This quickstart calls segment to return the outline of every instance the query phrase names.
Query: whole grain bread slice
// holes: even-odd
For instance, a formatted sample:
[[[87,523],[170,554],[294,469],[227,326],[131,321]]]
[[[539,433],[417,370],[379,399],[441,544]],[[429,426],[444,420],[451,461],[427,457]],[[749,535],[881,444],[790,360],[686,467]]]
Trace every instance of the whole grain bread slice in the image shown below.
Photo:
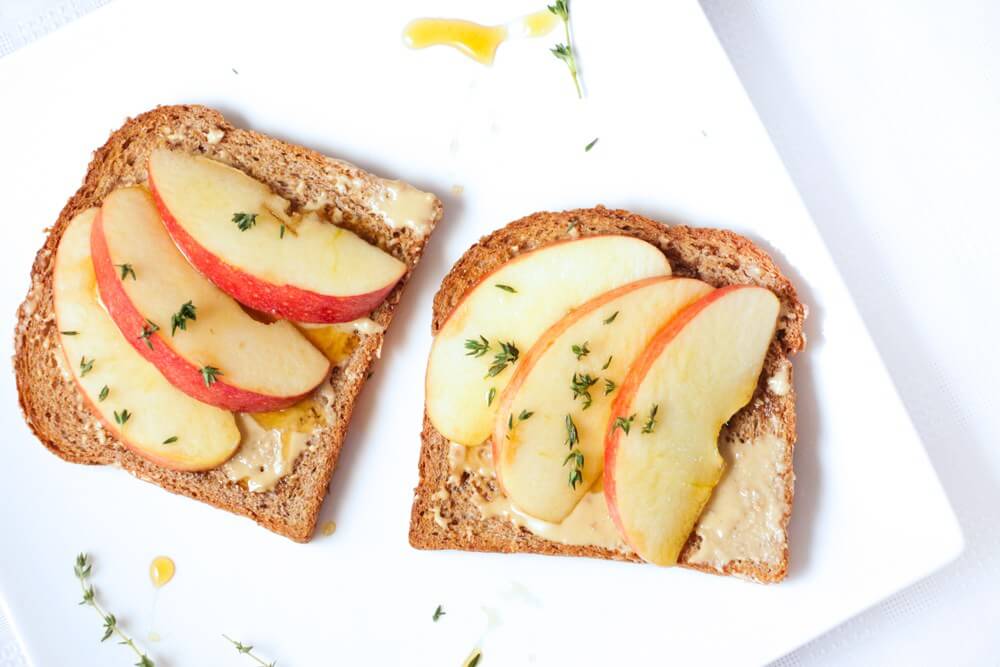
[[[792,458],[796,434],[795,396],[789,357],[805,346],[803,327],[806,311],[793,286],[768,255],[747,238],[725,230],[663,224],[630,212],[598,208],[536,213],[516,221],[481,239],[464,254],[444,279],[433,303],[432,333],[436,334],[462,298],[481,278],[515,256],[553,242],[576,237],[606,234],[623,234],[640,238],[660,248],[668,258],[675,275],[698,278],[717,287],[734,284],[752,284],[769,288],[782,302],[777,332],[768,351],[761,377],[752,400],[726,424],[720,437],[720,449],[733,440],[750,447],[761,437],[772,436],[780,439],[780,460],[774,461],[776,493],[781,502],[772,534],[759,537],[773,541],[774,559],[733,558],[719,563],[694,562],[702,538],[697,525],[680,556],[681,565],[709,572],[739,576],[761,582],[780,582],[788,568],[787,526],[792,506],[794,478]],[[449,463],[449,441],[436,431],[425,413],[418,481],[411,513],[409,540],[415,548],[580,556],[639,562],[633,552],[589,546],[574,546],[547,540],[500,516],[483,517],[479,509],[483,501],[489,503],[500,494],[495,478],[466,470],[454,475]],[[775,377],[783,379],[778,383],[768,380]]]
[[[297,541],[309,541],[340,452],[355,401],[384,340],[382,332],[363,335],[353,353],[332,375],[334,421],[312,438],[288,475],[271,491],[253,493],[227,479],[222,471],[181,472],[164,469],[132,453],[106,431],[86,407],[73,381],[61,372],[59,344],[52,303],[52,276],[56,250],[66,225],[79,212],[98,205],[114,188],[145,182],[147,158],[153,148],[165,146],[207,156],[240,169],[268,185],[298,209],[320,209],[329,218],[406,263],[409,269],[399,283],[370,317],[383,327],[388,325],[403,290],[424,249],[429,233],[442,216],[441,204],[435,199],[433,218],[423,230],[391,226],[371,203],[385,190],[385,181],[352,165],[283,141],[231,125],[221,114],[204,106],[162,106],[126,121],[94,155],[82,186],[65,206],[34,261],[29,292],[18,311],[13,360],[21,408],[30,428],[47,448],[66,461],[88,464],[115,464],[136,476],[170,490],[252,519],[268,529]]]

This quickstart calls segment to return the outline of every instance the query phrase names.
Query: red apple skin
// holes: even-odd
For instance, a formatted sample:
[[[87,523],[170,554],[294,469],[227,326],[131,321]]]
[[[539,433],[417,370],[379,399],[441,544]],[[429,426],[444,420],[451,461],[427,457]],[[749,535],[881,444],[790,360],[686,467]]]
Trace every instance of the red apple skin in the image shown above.
[[[583,317],[620,296],[654,283],[675,280],[677,276],[655,276],[623,285],[602,294],[581,305],[555,323],[541,335],[515,367],[514,373],[502,393],[498,404],[497,415],[510,414],[512,400],[537,361],[550,348],[550,343]],[[503,494],[509,496],[503,484],[500,462],[501,450],[500,443],[504,443],[507,433],[507,423],[498,418],[491,441],[491,448],[497,482]]]
[[[616,497],[616,479],[614,473],[614,468],[622,430],[613,427],[617,418],[626,418],[631,414],[633,398],[650,368],[662,352],[665,346],[695,317],[710,304],[731,292],[753,286],[743,285],[731,285],[714,290],[682,311],[663,327],[653,338],[647,347],[633,363],[612,405],[605,440],[605,465],[603,473],[603,482],[605,498],[609,513],[621,537],[634,549],[634,545],[630,543],[617,508]]]
[[[167,208],[156,188],[154,172],[150,168],[148,184],[157,208],[168,232],[192,265],[223,291],[244,305],[280,318],[309,323],[334,323],[351,321],[368,315],[386,298],[405,273],[405,268],[394,281],[382,288],[370,293],[346,296],[330,296],[288,285],[277,285],[263,280],[227,263],[200,245],[177,221]]]
[[[124,290],[119,274],[111,259],[103,230],[102,214],[98,213],[91,231],[91,254],[99,292],[106,309],[128,342],[145,358],[152,363],[171,384],[195,399],[214,406],[237,412],[264,412],[278,410],[289,407],[309,395],[313,389],[296,396],[273,396],[261,394],[227,384],[224,375],[220,374],[211,386],[206,386],[200,370],[170,348],[163,336],[163,330],[152,334],[148,339],[152,345],[152,350],[139,336],[146,324],[145,318],[136,310]]]

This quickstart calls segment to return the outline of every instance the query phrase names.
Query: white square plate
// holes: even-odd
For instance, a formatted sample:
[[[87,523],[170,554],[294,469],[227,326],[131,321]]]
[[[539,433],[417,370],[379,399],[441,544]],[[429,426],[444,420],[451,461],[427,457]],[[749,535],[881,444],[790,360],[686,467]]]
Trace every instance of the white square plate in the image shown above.
[[[397,314],[373,379],[360,401],[322,519],[337,521],[337,533],[297,545],[231,515],[162,491],[113,469],[64,464],[35,442],[20,418],[11,372],[2,374],[0,417],[3,421],[0,587],[17,631],[36,665],[132,664],[125,648],[99,642],[100,620],[76,603],[80,593],[70,567],[78,550],[93,553],[99,596],[162,665],[249,664],[221,638],[221,632],[242,639],[282,665],[353,664],[456,665],[481,641],[484,666],[530,664],[760,663],[775,658],[952,560],[963,548],[960,531],[912,426],[833,264],[695,0],[652,3],[574,1],[574,26],[588,99],[577,101],[565,68],[546,51],[559,35],[502,45],[494,68],[485,68],[445,48],[411,52],[400,44],[401,27],[417,15],[451,15],[498,23],[540,8],[542,2],[470,3],[465,0],[323,3],[289,0],[279,3],[120,0],[1,62],[0,176],[7,208],[2,260],[4,330],[10,332],[43,231],[78,185],[91,153],[124,118],[160,103],[197,102],[217,107],[234,122],[351,160],[382,175],[403,178],[442,195],[447,212]],[[598,204],[628,208],[665,221],[727,227],[748,235],[774,254],[811,308],[809,349],[796,360],[800,418],[791,572],[785,584],[768,587],[681,570],[568,558],[414,551],[406,539],[416,469],[432,294],[448,268],[476,238],[528,212]],[[176,559],[177,577],[155,593],[145,571],[160,552]],[[437,624],[429,618],[438,603],[448,612]]]

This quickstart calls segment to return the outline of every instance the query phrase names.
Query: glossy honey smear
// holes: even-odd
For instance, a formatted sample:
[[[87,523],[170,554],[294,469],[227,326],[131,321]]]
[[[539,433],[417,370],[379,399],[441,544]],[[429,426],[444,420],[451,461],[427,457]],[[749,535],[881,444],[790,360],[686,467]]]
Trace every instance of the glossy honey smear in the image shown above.
[[[154,587],[158,589],[170,582],[174,576],[175,572],[175,564],[171,558],[164,556],[157,556],[151,561],[149,569],[149,575]]]
[[[310,326],[300,325],[299,329],[313,345],[317,347],[333,364],[338,365],[347,359],[357,346],[360,341],[353,331],[333,325]]]
[[[522,17],[508,24],[489,26],[461,19],[419,18],[411,21],[404,30],[403,37],[405,45],[414,49],[420,49],[432,46],[448,46],[485,65],[492,64],[498,47],[510,36],[512,29],[517,36],[538,37],[547,34],[556,26],[558,19],[553,13],[546,9]]]

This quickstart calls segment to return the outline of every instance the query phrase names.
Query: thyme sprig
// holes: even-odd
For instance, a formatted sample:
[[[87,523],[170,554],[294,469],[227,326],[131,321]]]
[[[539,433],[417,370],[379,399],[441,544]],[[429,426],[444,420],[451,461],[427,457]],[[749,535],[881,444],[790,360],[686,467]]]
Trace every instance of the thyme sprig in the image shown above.
[[[565,443],[570,449],[574,448],[579,442],[578,430],[570,414],[567,414],[565,418],[565,422],[567,433],[567,437]]]
[[[578,449],[574,448],[569,453],[564,460],[563,466],[572,462],[573,466],[569,472],[568,481],[571,488],[575,490],[576,486],[582,483],[582,472],[585,460],[584,454]]]
[[[515,419],[513,413],[510,413],[508,417],[508,427],[507,438],[510,439],[515,427]],[[516,419],[518,423],[529,419],[533,416],[534,412],[525,410],[523,409]]]
[[[565,62],[568,68],[579,98],[583,97],[582,89],[579,80],[579,74],[571,39],[569,23],[570,15],[569,0],[556,0],[555,4],[547,6],[548,10],[563,21],[566,44],[560,43],[550,50],[556,58]]]
[[[232,218],[232,222],[236,224],[240,231],[246,231],[257,224],[256,223],[257,213],[252,213],[238,212],[233,214]]]
[[[146,319],[146,323],[142,328],[137,338],[143,341],[150,350],[153,350],[153,346],[150,338],[155,332],[159,331],[160,327],[150,320]]]
[[[96,359],[91,359],[88,361],[84,355],[80,362],[80,376],[82,377],[89,373],[93,368]]]
[[[177,329],[186,330],[188,320],[194,321],[197,319],[196,314],[196,306],[190,301],[183,303],[176,314],[175,312],[171,318],[171,336],[175,335]]]
[[[636,417],[636,413],[626,418],[624,417],[617,417],[613,425],[612,432],[616,429],[620,429],[627,435],[629,434],[632,424]]]
[[[123,282],[129,275],[135,282],[136,278],[136,274],[131,264],[127,263],[121,264],[115,264],[114,266],[120,269],[120,278]]]
[[[603,324],[607,325],[613,323],[617,317],[620,311],[615,311],[613,314],[603,320]]]
[[[590,394],[590,388],[597,382],[599,378],[593,377],[589,374],[574,373],[571,382],[571,388],[574,400],[583,396],[583,409],[585,410],[592,405],[592,398]]]
[[[570,414],[566,414],[565,421],[567,433],[565,444],[571,449],[564,461],[563,467],[572,462],[573,466],[569,473],[568,482],[572,489],[575,489],[577,485],[582,483],[582,471],[584,466],[585,458],[583,454],[577,446],[579,443],[579,436],[577,428]]]
[[[643,426],[642,431],[643,434],[647,434],[652,433],[655,427],[656,423],[656,417],[658,410],[658,404],[653,404],[648,418]]]
[[[573,344],[571,347],[572,352],[576,357],[578,361],[590,353],[589,345],[589,341],[585,341],[582,345],[578,344]]]
[[[494,377],[500,374],[507,366],[517,362],[519,355],[519,351],[513,342],[500,342],[500,351],[494,355],[494,359],[485,377]]]
[[[503,284],[495,284],[497,288],[509,293],[517,293],[516,289],[509,285]]]
[[[206,365],[199,369],[206,387],[211,387],[217,380],[216,376],[225,374],[221,370],[215,367]]]
[[[136,667],[155,667],[154,663],[120,627],[114,614],[106,611],[97,600],[94,586],[90,583],[89,578],[92,571],[92,564],[87,554],[81,553],[76,557],[74,572],[80,584],[83,595],[82,601],[78,604],[92,607],[103,620],[104,633],[101,639],[101,643],[115,635],[120,639],[119,644],[127,646],[138,656],[139,662],[135,663]]]
[[[616,383],[609,379],[604,379],[604,395],[606,396],[614,392],[617,387]]]
[[[446,615],[446,613],[443,609],[441,605],[438,605],[435,610],[433,614],[432,619],[435,623],[439,620],[441,616]]]
[[[480,357],[485,355],[490,348],[490,341],[480,334],[479,340],[473,339],[466,339],[464,346],[467,351],[465,356]]]
[[[268,662],[253,653],[253,646],[245,644],[231,638],[224,634],[222,636],[234,646],[238,653],[246,655],[255,661],[259,665],[266,667],[274,667],[277,665],[277,661]]]

